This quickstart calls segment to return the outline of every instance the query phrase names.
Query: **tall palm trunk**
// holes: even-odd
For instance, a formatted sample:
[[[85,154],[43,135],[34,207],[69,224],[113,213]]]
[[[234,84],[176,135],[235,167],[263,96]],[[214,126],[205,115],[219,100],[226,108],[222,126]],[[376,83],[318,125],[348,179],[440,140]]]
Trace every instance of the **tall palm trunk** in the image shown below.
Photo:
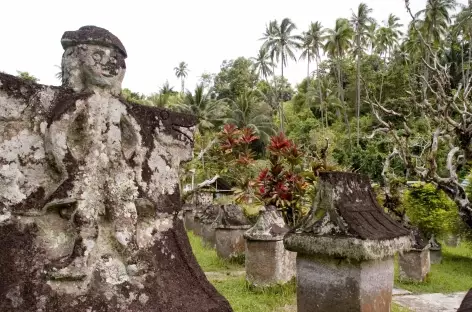
[[[469,32],[469,38],[468,53],[467,68],[466,81],[469,81],[470,73],[470,63],[472,54],[471,52],[472,36],[472,32]],[[469,3],[469,8],[472,8],[472,5],[470,0]],[[464,87],[466,86],[464,83]]]
[[[344,111],[343,111],[346,127],[348,134],[350,150],[351,148],[351,131],[348,117],[346,104],[344,100],[344,92],[342,82],[343,80],[341,66],[341,55],[338,55],[337,70],[338,68],[338,79],[339,77],[338,83],[338,87],[339,97],[344,108]]]
[[[323,97],[320,79],[319,78],[319,69],[318,65],[319,55],[316,55],[315,57],[316,71],[316,77],[318,85],[319,98],[320,102],[321,117],[322,127],[324,124],[324,120],[323,115],[324,117],[323,110]],[[328,124],[326,119],[326,127],[328,127]],[[327,110],[326,113],[327,115]]]
[[[361,106],[360,100],[361,102],[360,93],[360,36],[357,36],[357,46],[358,50],[357,52],[356,73],[356,96],[357,116],[357,146],[359,146],[360,130],[360,104]]]
[[[308,51],[307,56],[307,72],[306,91],[306,106],[309,107],[309,95],[310,77],[310,55]]]
[[[185,91],[184,84],[185,86],[184,77],[181,77],[181,93],[183,96]]]
[[[282,92],[282,88],[284,76],[284,66],[283,57],[282,55],[281,74],[281,80],[282,80],[280,84],[279,93],[280,96],[277,98],[279,98],[278,102],[279,106],[279,110],[280,126],[280,130],[283,134],[284,132],[284,118],[283,105]]]
[[[276,109],[278,104],[277,95],[277,87],[275,69],[275,65],[272,60],[272,70],[273,82],[273,86],[270,86],[272,90],[271,93],[272,91],[271,97],[272,95],[271,102],[271,106],[275,111],[275,107]]]

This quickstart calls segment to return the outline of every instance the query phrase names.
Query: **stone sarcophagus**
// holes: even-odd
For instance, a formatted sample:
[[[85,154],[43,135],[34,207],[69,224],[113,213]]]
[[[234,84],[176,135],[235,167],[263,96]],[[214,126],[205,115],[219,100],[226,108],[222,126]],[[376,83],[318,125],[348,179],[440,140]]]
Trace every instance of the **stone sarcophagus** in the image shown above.
[[[315,202],[313,207],[300,224],[284,236],[284,245],[289,250],[297,252],[297,304],[299,312],[342,312],[346,311],[359,312],[389,312],[391,308],[392,291],[394,274],[393,257],[395,252],[410,249],[411,240],[409,231],[394,221],[379,207],[367,178],[356,174],[340,172],[322,172],[319,177]]]
[[[247,230],[244,235],[246,242],[245,261],[246,279],[251,285],[258,286],[271,286],[288,282],[294,278],[296,274],[296,253],[286,250],[283,244],[283,238],[289,229],[275,206],[261,207],[258,219],[254,226]]]
[[[229,304],[206,279],[192,253],[179,213],[181,208],[178,172],[180,164],[191,159],[196,119],[192,116],[126,102],[119,96],[125,71],[126,51],[119,39],[103,28],[87,26],[75,31],[65,32],[61,41],[64,51],[62,63],[63,87],[48,87],[0,73],[0,311],[45,312],[66,311],[70,312],[97,311],[121,312],[154,311],[231,311]]]

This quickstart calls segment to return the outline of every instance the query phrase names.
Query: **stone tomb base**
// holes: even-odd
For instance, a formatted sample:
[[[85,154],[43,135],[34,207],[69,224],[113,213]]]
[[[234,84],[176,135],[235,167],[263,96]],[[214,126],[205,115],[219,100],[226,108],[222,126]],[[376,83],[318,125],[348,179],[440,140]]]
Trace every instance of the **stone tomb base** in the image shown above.
[[[431,248],[430,251],[430,263],[433,264],[440,264],[442,261],[442,252],[441,248]]]
[[[183,210],[183,217],[185,229],[188,231],[193,231],[194,229],[194,222],[195,210],[193,209]]]
[[[297,253],[297,298],[298,312],[384,312],[391,312],[391,306],[394,271],[393,257],[388,257],[382,260],[355,261],[344,258],[335,258],[318,255],[313,256]]]
[[[245,242],[244,235],[245,231],[251,227],[249,224],[244,226],[231,226],[217,227],[215,231],[216,249],[217,255],[221,258],[226,259],[230,259],[237,258],[245,254]]]
[[[216,224],[214,223],[202,223],[201,226],[201,235],[204,245],[213,248],[215,248],[216,244],[216,239],[215,232]]]
[[[296,276],[296,253],[285,249],[282,240],[276,241],[264,241],[246,240],[245,268],[246,272],[246,278],[249,283],[255,286],[268,286],[276,284],[282,284],[287,282]]]
[[[202,213],[196,212],[194,216],[193,229],[193,233],[196,235],[201,236],[202,234],[202,225],[201,218],[201,214]]]
[[[399,255],[399,270],[401,280],[410,281],[414,281],[423,282],[430,269],[430,249],[418,250],[414,250],[414,249]]]

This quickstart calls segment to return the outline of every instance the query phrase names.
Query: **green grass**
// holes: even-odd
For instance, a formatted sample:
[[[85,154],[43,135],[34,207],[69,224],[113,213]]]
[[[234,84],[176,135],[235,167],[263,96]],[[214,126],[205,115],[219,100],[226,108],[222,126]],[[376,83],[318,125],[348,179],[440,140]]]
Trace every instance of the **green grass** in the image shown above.
[[[224,281],[211,281],[215,287],[230,303],[235,312],[244,312],[248,311],[255,312],[270,312],[279,310],[282,311],[284,306],[294,306],[296,303],[296,289],[295,282],[262,290],[252,290],[246,283],[245,278],[243,275],[242,277],[230,278]]]
[[[463,243],[458,247],[448,247],[443,244],[443,259],[441,264],[435,264],[431,265],[431,270],[425,282],[421,283],[403,282],[399,282],[398,264],[396,264],[395,281],[395,286],[401,288],[417,293],[448,293],[469,290],[472,286],[472,247]]]
[[[207,247],[203,245],[201,238],[195,235],[191,232],[187,232],[190,243],[192,247],[192,250],[197,260],[203,271],[208,272],[214,272],[244,270],[244,265],[236,262],[227,261],[218,257],[215,250]]]

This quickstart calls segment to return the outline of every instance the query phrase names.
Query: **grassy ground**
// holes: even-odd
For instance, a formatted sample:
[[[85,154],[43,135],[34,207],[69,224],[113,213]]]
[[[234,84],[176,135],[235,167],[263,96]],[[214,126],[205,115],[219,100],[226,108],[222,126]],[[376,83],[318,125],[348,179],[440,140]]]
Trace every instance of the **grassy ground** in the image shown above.
[[[229,273],[225,279],[218,278],[212,279],[210,276],[209,279],[218,291],[229,301],[235,312],[261,312],[284,311],[283,309],[276,310],[287,305],[294,305],[296,300],[296,292],[294,283],[265,290],[252,290],[246,285],[245,276],[232,276]],[[244,270],[244,264],[227,262],[217,257],[215,250],[203,246],[201,239],[189,231],[188,235],[193,251],[200,265],[205,272],[221,272],[228,273]]]
[[[398,278],[398,267],[396,267],[395,282],[396,287],[402,288],[417,293],[448,293],[469,290],[472,286],[472,247],[463,243],[461,246],[454,248],[443,245],[443,260],[441,264],[435,264],[431,265],[431,271],[425,283],[408,283],[400,282]]]
[[[209,277],[209,280],[222,295],[227,298],[235,312],[296,312],[296,287],[294,282],[264,290],[251,289],[246,283],[244,275],[240,276],[235,276],[231,273],[239,272],[244,270],[244,264],[231,263],[218,258],[215,251],[203,246],[200,238],[189,231],[188,236],[194,253],[200,265],[205,272],[218,272],[222,274],[211,275],[219,277],[216,278]],[[408,312],[409,310],[393,305],[392,312]],[[224,279],[219,278],[224,275]]]

